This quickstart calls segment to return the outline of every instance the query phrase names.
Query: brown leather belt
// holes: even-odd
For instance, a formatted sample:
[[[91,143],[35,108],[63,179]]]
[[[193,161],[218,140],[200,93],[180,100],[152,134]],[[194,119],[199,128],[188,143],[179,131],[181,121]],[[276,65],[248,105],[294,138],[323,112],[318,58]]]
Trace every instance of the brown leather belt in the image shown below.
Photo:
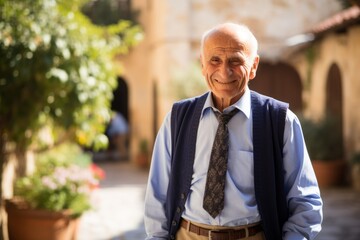
[[[253,226],[240,229],[236,230],[230,229],[225,229],[213,230],[197,226],[188,221],[184,219],[182,219],[181,223],[181,227],[182,227],[189,230],[188,231],[192,232],[198,235],[205,236],[209,237],[210,240],[234,240],[241,239],[247,237],[253,236],[262,231],[262,228],[260,224]]]

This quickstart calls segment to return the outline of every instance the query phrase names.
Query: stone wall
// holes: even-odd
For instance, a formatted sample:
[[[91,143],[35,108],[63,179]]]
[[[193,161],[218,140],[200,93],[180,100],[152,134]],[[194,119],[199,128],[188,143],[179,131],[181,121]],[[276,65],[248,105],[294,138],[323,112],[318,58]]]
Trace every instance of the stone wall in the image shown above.
[[[345,146],[348,154],[354,151],[355,149],[360,150],[360,113],[358,104],[360,101],[360,84],[359,77],[360,55],[360,49],[358,43],[360,39],[360,26],[349,27],[348,32],[339,34],[333,33],[316,42],[309,47],[295,54],[290,60],[292,64],[299,72],[303,81],[303,85],[308,87],[304,89],[304,100],[306,108],[305,114],[314,118],[321,118],[324,114],[326,110],[326,103],[325,105],[327,77],[330,67],[334,63],[339,67],[341,75],[343,101],[344,133]],[[307,53],[311,47],[314,52],[314,61],[311,65]],[[311,75],[309,80],[308,72],[311,67]]]
[[[286,39],[303,31],[308,27],[335,12],[340,8],[338,1],[320,0],[315,1],[311,0],[298,1],[294,0],[273,0],[269,1],[257,0],[246,0],[242,1],[234,0],[184,0],[180,1],[174,0],[132,0],[132,8],[140,12],[139,20],[145,32],[145,37],[142,43],[133,49],[129,55],[119,59],[125,68],[123,75],[128,84],[130,97],[129,101],[131,136],[131,154],[135,156],[140,139],[147,139],[152,147],[155,134],[167,112],[171,109],[171,105],[175,99],[170,90],[171,80],[176,73],[186,70],[199,59],[200,51],[200,40],[203,32],[216,24],[226,22],[240,22],[246,24],[253,30],[259,41],[261,59],[276,61],[281,55],[283,50],[286,46]],[[154,112],[154,101],[153,90],[155,83],[158,91],[157,106],[157,113]]]

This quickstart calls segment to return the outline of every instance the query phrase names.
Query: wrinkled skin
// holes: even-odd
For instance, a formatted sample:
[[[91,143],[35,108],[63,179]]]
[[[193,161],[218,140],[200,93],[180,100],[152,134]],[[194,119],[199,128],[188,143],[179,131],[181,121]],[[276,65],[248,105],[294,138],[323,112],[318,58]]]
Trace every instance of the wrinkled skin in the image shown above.
[[[245,31],[234,24],[226,25],[226,24],[209,33],[204,40],[201,58],[202,72],[212,93],[213,100],[215,107],[221,111],[232,104],[239,100],[244,93],[248,82],[255,77],[259,61],[259,56],[256,54],[252,40],[249,36],[250,32]]]

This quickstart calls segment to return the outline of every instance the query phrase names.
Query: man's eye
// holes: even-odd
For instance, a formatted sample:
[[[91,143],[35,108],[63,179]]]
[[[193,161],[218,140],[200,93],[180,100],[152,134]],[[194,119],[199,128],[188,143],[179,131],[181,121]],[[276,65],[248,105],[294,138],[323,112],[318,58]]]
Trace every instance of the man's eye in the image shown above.
[[[243,63],[239,60],[231,60],[230,63],[231,65],[236,66],[240,65]]]
[[[220,59],[216,58],[212,58],[211,61],[212,64],[215,64],[220,63]]]

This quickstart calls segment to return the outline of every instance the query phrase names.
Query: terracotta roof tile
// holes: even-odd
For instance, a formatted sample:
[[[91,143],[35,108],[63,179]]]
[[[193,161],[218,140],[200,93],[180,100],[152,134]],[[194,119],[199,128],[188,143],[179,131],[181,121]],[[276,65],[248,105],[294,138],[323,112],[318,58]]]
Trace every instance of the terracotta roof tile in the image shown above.
[[[333,29],[337,29],[338,28],[354,22],[360,19],[360,7],[356,5],[355,5],[338,13],[314,26],[310,31],[311,32],[315,34],[320,34],[328,31]]]

